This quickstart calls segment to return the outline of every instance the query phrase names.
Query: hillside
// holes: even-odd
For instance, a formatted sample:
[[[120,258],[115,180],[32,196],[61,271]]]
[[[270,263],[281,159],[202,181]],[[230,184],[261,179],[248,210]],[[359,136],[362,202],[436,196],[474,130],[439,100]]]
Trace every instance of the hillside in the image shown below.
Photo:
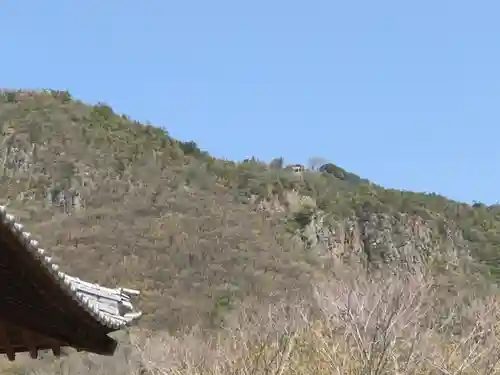
[[[144,323],[148,327],[177,329],[195,324],[201,319],[212,325],[217,325],[221,314],[246,295],[270,295],[273,291],[300,290],[306,286],[312,270],[305,254],[300,249],[281,252],[282,240],[275,221],[249,208],[244,197],[245,189],[232,188],[230,183],[224,184],[210,169],[220,168],[219,173],[238,174],[235,164],[198,159],[193,155],[184,155],[185,146],[171,139],[163,131],[138,124],[113,114],[110,108],[103,105],[92,107],[70,100],[64,95],[23,93],[5,94],[0,105],[0,121],[2,125],[1,152],[2,164],[0,197],[42,241],[52,252],[65,269],[87,279],[112,285],[119,282],[144,291],[141,308],[146,312]]]
[[[317,269],[318,258],[288,234],[299,232],[308,245],[343,253],[363,253],[369,258],[392,259],[409,242],[402,238],[413,237],[413,249],[423,244],[427,253],[438,251],[444,242],[458,244],[475,258],[494,264],[500,240],[500,207],[473,206],[448,200],[440,196],[384,189],[355,178],[338,167],[331,173],[306,171],[299,175],[284,169],[252,160],[240,163],[214,159],[191,142],[180,142],[169,137],[167,132],[149,125],[143,125],[116,114],[106,104],[86,105],[64,92],[5,92],[0,97],[1,154],[0,199],[8,203],[55,254],[69,271],[103,283],[126,282],[132,287],[146,290],[143,308],[149,313],[146,321],[177,328],[196,322],[202,316],[214,315],[246,295],[257,293],[267,296],[273,291],[303,290]],[[379,245],[371,246],[383,237],[380,225],[394,238],[381,240]],[[321,227],[312,228],[310,221],[320,213]],[[355,237],[346,245],[345,235]],[[367,222],[374,228],[366,229],[363,222]],[[312,199],[302,204],[306,196]]]
[[[0,204],[6,204],[55,256],[64,269],[83,278],[106,284],[119,284],[142,290],[141,308],[146,314],[140,326],[154,330],[183,331],[199,323],[208,328],[220,328],[226,315],[250,298],[262,301],[307,300],[311,294],[311,283],[327,280],[339,262],[364,264],[365,269],[380,270],[383,263],[412,272],[431,260],[456,265],[466,258],[488,277],[495,277],[500,243],[500,207],[454,202],[440,196],[384,189],[332,164],[317,171],[292,172],[279,163],[267,164],[254,159],[240,163],[216,159],[199,149],[195,143],[174,140],[163,130],[136,122],[115,113],[105,104],[89,105],[74,99],[66,92],[3,91],[0,96]]]
[[[142,308],[148,313],[145,318],[147,325],[177,328],[198,322],[199,315],[217,321],[220,311],[230,307],[234,296],[245,295],[253,291],[267,296],[271,289],[301,288],[301,279],[307,279],[307,262],[297,262],[298,256],[280,252],[277,232],[272,222],[249,209],[238,196],[240,191],[217,183],[213,175],[194,157],[184,156],[181,147],[159,130],[145,127],[116,116],[105,106],[93,108],[47,95],[26,96],[19,94],[19,100],[8,96],[0,108],[0,120],[3,127],[2,148],[3,170],[0,196],[13,208],[19,207],[19,215],[53,252],[68,271],[89,279],[113,284],[120,281],[145,291]]]

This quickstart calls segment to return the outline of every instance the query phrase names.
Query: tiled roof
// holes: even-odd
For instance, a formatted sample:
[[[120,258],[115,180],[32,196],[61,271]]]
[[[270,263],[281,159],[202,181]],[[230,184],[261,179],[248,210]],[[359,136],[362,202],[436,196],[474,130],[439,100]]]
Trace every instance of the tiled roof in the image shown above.
[[[69,275],[61,271],[30,233],[25,231],[22,224],[16,222],[14,217],[7,213],[4,206],[0,206],[0,278],[0,318],[19,327],[29,324],[29,331],[40,333],[52,340],[57,340],[63,346],[72,346],[78,349],[103,354],[112,354],[117,344],[106,334],[123,328],[137,320],[141,315],[141,311],[136,311],[131,303],[131,296],[139,295],[139,291],[123,288],[109,288],[94,284]],[[38,310],[45,311],[52,320],[48,319],[46,323],[40,319],[29,319],[30,315],[39,316]],[[0,351],[8,353],[1,348],[2,343],[0,339]],[[26,347],[17,351],[25,351],[30,348]],[[9,284],[16,285],[9,288]]]

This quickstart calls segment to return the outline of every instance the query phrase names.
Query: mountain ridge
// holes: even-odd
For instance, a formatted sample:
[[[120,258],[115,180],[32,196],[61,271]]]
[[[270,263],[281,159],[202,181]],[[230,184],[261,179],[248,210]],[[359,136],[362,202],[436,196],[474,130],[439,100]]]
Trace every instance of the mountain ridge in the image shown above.
[[[412,242],[406,238],[418,232],[411,222],[417,220],[435,243],[425,245],[430,253],[439,252],[450,236],[461,245],[446,245],[453,254],[456,246],[467,249],[467,254],[479,262],[484,273],[495,277],[497,255],[500,244],[500,208],[455,202],[435,194],[424,194],[384,189],[330,163],[325,163],[319,172],[308,170],[298,173],[253,159],[238,163],[214,158],[200,149],[195,142],[175,140],[164,130],[130,120],[126,115],[116,115],[108,105],[101,103],[92,106],[74,99],[66,92],[46,90],[42,91],[2,91],[0,98],[1,153],[0,198],[20,214],[34,232],[41,234],[58,256],[73,271],[101,282],[117,282],[126,277],[138,289],[145,289],[146,323],[154,327],[167,325],[174,330],[194,324],[203,317],[210,325],[218,326],[225,313],[241,300],[256,293],[264,297],[288,288],[307,292],[307,286],[316,274],[326,274],[316,254],[352,253],[384,263],[402,251],[417,257],[424,237]],[[376,251],[368,251],[371,242],[381,242]],[[356,227],[355,234],[347,234],[349,225]],[[360,224],[367,217],[372,227]],[[322,224],[310,224],[321,216]],[[313,246],[317,252],[306,251]]]

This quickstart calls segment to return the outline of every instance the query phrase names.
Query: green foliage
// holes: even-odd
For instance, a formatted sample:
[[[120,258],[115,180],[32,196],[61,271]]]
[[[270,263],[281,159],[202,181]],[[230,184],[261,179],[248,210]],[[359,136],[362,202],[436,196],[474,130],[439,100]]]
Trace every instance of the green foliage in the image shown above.
[[[50,90],[49,91],[53,98],[58,99],[64,104],[66,104],[72,101],[73,100],[71,95],[68,91]]]
[[[298,211],[292,214],[291,218],[288,222],[288,227],[287,229],[293,233],[298,230],[304,229],[306,227],[311,223],[314,212],[312,208],[307,207],[303,207]]]
[[[352,173],[350,173],[332,163],[328,163],[323,165],[319,168],[319,172],[326,173],[333,175],[334,177],[351,183],[356,184],[363,182],[367,182],[367,180],[363,180],[358,176]]]
[[[75,164],[70,161],[69,161],[62,163],[62,164],[60,168],[60,178],[64,181],[69,184],[71,183],[71,179],[75,176],[76,170]]]
[[[16,92],[8,91],[9,92],[4,92],[4,96],[7,103],[15,103],[16,101]]]
[[[209,156],[207,152],[201,151],[196,142],[192,141],[183,142],[178,140],[178,144],[180,148],[184,153],[186,155],[192,156],[196,158],[206,158]]]
[[[100,102],[99,103],[93,106],[92,115],[99,119],[108,120],[112,119],[115,115],[112,108],[108,105],[104,103]]]

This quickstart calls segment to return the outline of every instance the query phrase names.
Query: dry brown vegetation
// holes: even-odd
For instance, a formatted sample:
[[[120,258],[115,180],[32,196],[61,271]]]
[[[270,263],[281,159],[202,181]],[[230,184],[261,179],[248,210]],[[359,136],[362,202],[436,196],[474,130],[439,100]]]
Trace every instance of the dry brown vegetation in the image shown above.
[[[230,315],[227,326],[216,335],[208,338],[197,329],[181,337],[173,337],[163,331],[133,330],[130,334],[130,342],[122,345],[117,355],[111,358],[73,353],[56,361],[32,361],[20,362],[9,371],[43,375],[47,374],[174,374],[198,375],[253,374],[317,374],[381,375],[390,374],[495,374],[500,372],[500,327],[498,321],[500,314],[500,302],[497,288],[492,286],[473,291],[465,285],[471,280],[456,269],[435,275],[428,273],[408,276],[400,274],[373,280],[351,266],[343,266],[331,280],[315,285],[314,301],[321,314],[315,316],[303,303],[262,305],[252,300]]]
[[[18,93],[4,96],[5,101],[0,104],[0,122],[4,132],[0,139],[3,168],[0,172],[0,198],[54,256],[64,270],[90,280],[109,285],[119,284],[141,290],[140,308],[146,313],[141,323],[148,328],[168,327],[172,331],[187,329],[202,320],[206,327],[218,327],[225,313],[237,306],[239,301],[250,295],[275,298],[306,289],[313,270],[314,259],[284,237],[280,217],[272,218],[256,211],[238,194],[246,192],[243,188],[233,189],[207,170],[206,163],[183,151],[179,144],[158,129],[146,127],[114,114],[104,104],[92,107],[60,97],[58,93]],[[62,193],[81,195],[79,207],[58,197]]]
[[[72,99],[67,92],[2,92],[0,104],[0,204],[5,202],[61,265],[64,270],[90,280],[106,284],[117,284],[142,290],[140,307],[145,313],[143,321],[122,340],[121,350],[112,358],[74,353],[60,359],[19,360],[0,369],[5,372],[23,374],[306,374],[497,374],[499,349],[497,319],[500,312],[497,291],[490,281],[495,271],[500,240],[499,208],[453,202],[439,196],[385,190],[333,167],[333,174],[306,172],[300,175],[253,160],[241,163],[215,159],[200,151],[194,143],[176,141],[157,128],[142,125],[114,112],[104,104],[90,106]],[[383,272],[377,278],[362,267],[319,256],[289,235],[304,226],[315,212],[290,209],[283,197],[292,189],[311,198],[333,220],[381,215],[413,250],[421,249],[419,239],[406,240],[416,229],[394,219],[398,213],[417,218],[429,228],[428,241],[436,248],[447,242],[438,264],[420,265],[417,274]],[[442,260],[451,248],[458,245],[472,255],[459,266]],[[261,210],[260,202],[277,209]],[[458,228],[450,234],[447,228]]]

